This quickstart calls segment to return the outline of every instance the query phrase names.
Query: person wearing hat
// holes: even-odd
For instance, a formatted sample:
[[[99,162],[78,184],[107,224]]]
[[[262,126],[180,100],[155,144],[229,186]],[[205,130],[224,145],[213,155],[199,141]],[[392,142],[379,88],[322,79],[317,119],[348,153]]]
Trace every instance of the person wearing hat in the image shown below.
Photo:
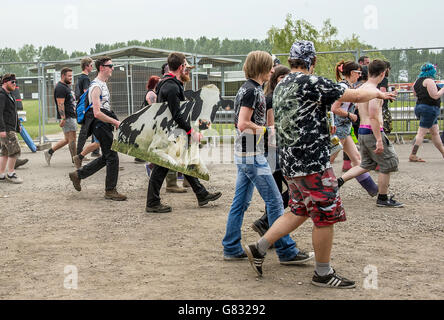
[[[201,133],[193,131],[188,120],[184,118],[180,111],[180,102],[185,100],[184,89],[183,84],[190,80],[189,70],[193,67],[188,64],[185,55],[174,52],[169,54],[168,59],[168,63],[169,71],[159,83],[157,87],[157,103],[167,102],[173,119],[180,129],[184,130],[190,138],[199,141],[201,137]],[[158,165],[154,165],[150,177],[147,195],[146,212],[151,213],[164,213],[173,211],[171,207],[161,203],[160,194],[160,190],[169,170],[169,169]],[[197,198],[199,206],[205,206],[208,202],[217,200],[221,196],[221,192],[212,193],[208,192],[205,187],[201,184],[197,178],[185,175],[184,176],[190,184]]]
[[[421,72],[413,87],[414,94],[417,96],[417,103],[415,107],[415,115],[420,121],[418,130],[413,148],[409,158],[409,162],[424,162],[426,161],[417,156],[417,152],[423,141],[426,134],[430,132],[432,137],[432,141],[434,145],[441,153],[444,158],[444,147],[439,134],[438,117],[440,113],[441,98],[444,93],[444,87],[440,89],[435,83],[436,69],[434,65],[430,63],[426,63],[421,68]]]
[[[2,78],[0,92],[0,182],[6,181],[12,183],[18,184],[23,183],[22,179],[18,177],[15,171],[15,164],[21,153],[21,149],[18,141],[17,134],[21,130],[17,113],[16,102],[12,94],[16,87],[17,82],[15,74],[5,74]]]
[[[338,275],[330,264],[330,259],[333,241],[334,224],[346,220],[345,212],[338,191],[338,183],[331,166],[329,145],[331,132],[327,119],[327,113],[335,101],[344,102],[365,102],[375,98],[384,99],[393,99],[397,93],[383,93],[376,88],[364,89],[348,89],[328,79],[313,75],[316,62],[316,52],[312,41],[297,41],[292,45],[288,62],[291,68],[291,73],[278,84],[274,92],[273,101],[277,142],[280,147],[281,165],[284,176],[288,183],[290,191],[289,211],[276,220],[265,234],[257,243],[248,245],[244,249],[248,256],[251,265],[258,275],[262,275],[262,265],[268,248],[277,240],[299,227],[310,217],[313,222],[312,240],[315,253],[315,268],[312,284],[320,287],[341,288],[355,288],[355,282]]]

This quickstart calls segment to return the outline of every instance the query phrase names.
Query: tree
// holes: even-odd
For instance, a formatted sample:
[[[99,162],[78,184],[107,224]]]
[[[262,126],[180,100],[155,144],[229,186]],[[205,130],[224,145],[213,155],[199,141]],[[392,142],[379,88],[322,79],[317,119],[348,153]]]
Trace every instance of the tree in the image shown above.
[[[69,59],[69,57],[68,53],[64,50],[51,45],[43,48],[41,46],[39,49],[39,57],[41,61],[56,61]]]
[[[307,21],[302,19],[297,20],[293,20],[289,13],[286,18],[284,27],[280,29],[274,26],[268,31],[268,40],[271,44],[273,53],[287,53],[296,39],[308,40],[313,42],[318,53],[317,58],[316,73],[334,80],[335,74],[334,68],[337,62],[344,60],[357,60],[356,53],[351,52],[337,53],[327,53],[333,51],[356,51],[361,48],[370,49],[371,46],[361,42],[358,36],[353,35],[351,39],[346,39],[342,41],[337,39],[338,33],[338,29],[332,25],[330,19],[324,21],[322,28],[319,30]],[[287,64],[285,59],[280,59],[282,63]]]

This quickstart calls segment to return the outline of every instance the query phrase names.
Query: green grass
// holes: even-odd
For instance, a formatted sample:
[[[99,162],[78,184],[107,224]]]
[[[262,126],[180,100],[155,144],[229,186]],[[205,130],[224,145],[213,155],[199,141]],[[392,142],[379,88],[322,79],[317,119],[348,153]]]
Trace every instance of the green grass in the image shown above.
[[[26,111],[26,115],[27,121],[23,124],[25,128],[33,140],[34,139],[38,138],[39,130],[39,115],[38,100],[24,100],[23,103],[24,111]],[[58,133],[62,131],[58,123],[45,123],[45,135]],[[18,137],[21,139],[21,136]]]

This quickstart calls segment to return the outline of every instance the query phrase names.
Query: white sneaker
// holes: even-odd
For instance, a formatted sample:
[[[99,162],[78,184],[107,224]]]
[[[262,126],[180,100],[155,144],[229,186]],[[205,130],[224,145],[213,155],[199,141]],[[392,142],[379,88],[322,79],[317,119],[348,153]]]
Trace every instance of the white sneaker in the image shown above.
[[[47,150],[44,152],[46,163],[47,161],[48,166],[50,166],[50,161],[52,157],[52,156],[53,155],[49,154],[49,150]]]
[[[23,183],[23,179],[19,178],[15,172],[14,172],[11,177],[9,174],[6,174],[6,180],[11,183],[18,184],[19,184]]]

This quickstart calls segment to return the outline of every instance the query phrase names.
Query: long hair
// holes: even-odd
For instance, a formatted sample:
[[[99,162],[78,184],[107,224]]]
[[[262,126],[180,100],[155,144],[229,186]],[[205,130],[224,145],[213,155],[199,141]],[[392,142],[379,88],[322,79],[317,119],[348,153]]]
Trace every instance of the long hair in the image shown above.
[[[275,67],[275,70],[266,86],[265,93],[267,96],[273,93],[275,88],[276,87],[278,83],[277,81],[280,76],[289,74],[290,73],[290,69],[287,67],[283,65],[278,65],[280,66]]]

